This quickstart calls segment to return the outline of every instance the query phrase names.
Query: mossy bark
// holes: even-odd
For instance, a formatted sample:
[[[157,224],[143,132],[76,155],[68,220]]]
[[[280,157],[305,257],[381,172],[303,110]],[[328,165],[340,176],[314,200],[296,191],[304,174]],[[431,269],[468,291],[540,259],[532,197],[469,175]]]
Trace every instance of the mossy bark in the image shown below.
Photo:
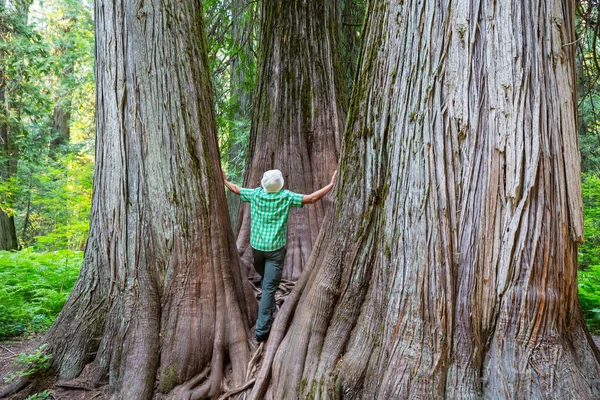
[[[567,0],[506,2],[461,1],[437,2],[380,0],[369,3],[361,53],[344,142],[334,208],[326,220],[304,275],[280,312],[292,320],[277,318],[251,398],[294,398],[433,398],[596,399],[600,397],[600,354],[585,326],[577,298],[577,245],[583,238],[582,207],[577,141],[574,61],[573,2]]]
[[[262,175],[266,170],[279,169],[283,172],[287,189],[303,194],[309,194],[327,184],[336,168],[345,122],[345,73],[341,55],[339,6],[338,1],[310,0],[295,1],[276,0],[262,3],[259,58],[257,85],[253,101],[253,116],[244,186],[253,188],[259,186]],[[288,227],[287,253],[283,275],[285,279],[296,280],[300,275],[315,242],[329,202],[327,198],[319,203],[290,212]],[[237,242],[250,273],[255,274],[251,268],[252,254],[249,243],[250,229],[249,206],[240,207],[238,225],[239,231]]]
[[[231,385],[242,384],[249,355],[247,340],[257,306],[252,290],[242,270],[230,227],[220,169],[201,3],[190,1],[111,2],[101,0],[96,2],[96,39],[97,119],[96,156],[90,232],[80,276],[64,308],[45,336],[59,379],[75,378],[89,362],[95,381],[109,383],[113,399],[151,399],[155,380],[160,390],[167,391],[211,368],[207,378],[193,393],[197,397],[218,395],[222,391],[223,377],[228,376]]]

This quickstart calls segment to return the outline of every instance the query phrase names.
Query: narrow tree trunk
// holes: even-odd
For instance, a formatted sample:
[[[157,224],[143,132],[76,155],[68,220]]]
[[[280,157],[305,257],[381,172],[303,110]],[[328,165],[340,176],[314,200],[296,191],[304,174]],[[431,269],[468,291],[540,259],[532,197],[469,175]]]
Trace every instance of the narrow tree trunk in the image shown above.
[[[59,83],[60,90],[58,92],[53,110],[52,123],[52,128],[53,138],[50,144],[51,150],[54,151],[60,146],[70,143],[70,123],[72,103],[72,94],[65,90],[64,79],[69,77],[73,74],[75,61],[72,57],[68,57],[62,61],[61,69],[58,71],[58,76],[55,77]],[[71,25],[75,26],[77,23],[77,17],[73,15],[63,16],[63,22],[69,22],[61,30],[64,36],[68,38],[68,35],[71,29]],[[57,53],[63,58],[68,50],[65,46],[73,45],[71,38],[71,43],[67,43],[66,45],[62,45],[57,49]]]
[[[350,109],[333,212],[329,213],[307,268],[311,271],[296,286],[305,287],[289,328],[285,317],[293,312],[294,302],[286,301],[272,331],[265,362],[254,387],[253,398],[261,398],[269,384],[272,398],[423,398],[600,399],[600,353],[590,337],[581,314],[577,294],[577,245],[582,239],[582,209],[577,140],[574,61],[573,3],[569,0],[508,2],[454,1],[444,3],[382,0],[369,2],[358,74]],[[276,350],[271,376],[268,368]]]
[[[279,0],[262,3],[258,80],[254,98],[253,117],[250,139],[248,162],[244,180],[244,187],[259,187],[263,172],[275,168],[282,170],[287,188],[297,193],[308,194],[327,184],[337,166],[338,152],[345,123],[344,70],[341,61],[339,33],[338,1],[306,0],[295,2]],[[286,279],[297,279],[310,255],[328,204],[328,199],[316,204],[290,213],[288,226],[287,255],[283,275]],[[237,243],[245,261],[250,264],[253,255],[249,244],[250,226],[249,205],[240,208]]]
[[[69,143],[70,139],[70,127],[69,123],[71,116],[71,101],[70,98],[66,101],[67,105],[60,104],[56,104],[53,110],[52,123],[52,129],[54,137],[50,144],[52,149],[54,150],[60,146]]]
[[[360,37],[361,29],[363,24],[365,8],[365,1],[361,0],[342,0],[340,3],[342,9],[340,14],[341,18],[341,35],[343,46],[343,53],[346,76],[346,91],[348,98],[351,94],[351,91],[356,69],[360,47]]]
[[[14,216],[10,216],[0,208],[0,250],[17,250],[19,247],[15,226],[14,220]]]
[[[0,182],[8,179],[12,176],[14,162],[13,157],[12,147],[9,141],[8,127],[5,119],[7,115],[5,92],[5,75],[0,65],[0,109],[2,113],[0,116]],[[0,250],[15,250],[19,248],[18,240],[16,234],[16,229],[14,220],[14,216],[10,216],[0,207]]]
[[[96,4],[96,39],[97,123],[96,158],[90,232],[80,276],[64,308],[45,338],[53,355],[53,366],[61,379],[75,378],[89,362],[91,375],[99,382],[108,380],[114,399],[150,399],[156,378],[159,390],[165,392],[196,376],[207,379],[173,393],[172,398],[215,396],[221,392],[226,369],[230,385],[239,385],[244,381],[249,354],[247,338],[257,306],[250,285],[242,272],[229,222],[220,170],[201,4],[192,1],[135,3],[128,1],[120,3],[98,0]]]

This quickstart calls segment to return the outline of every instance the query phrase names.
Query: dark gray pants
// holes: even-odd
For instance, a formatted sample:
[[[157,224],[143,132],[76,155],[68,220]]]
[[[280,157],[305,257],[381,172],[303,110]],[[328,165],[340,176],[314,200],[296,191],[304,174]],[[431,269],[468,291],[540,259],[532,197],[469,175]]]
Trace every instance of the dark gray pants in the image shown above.
[[[280,283],[286,254],[286,247],[281,248],[270,252],[265,252],[253,249],[253,262],[255,270],[262,278],[262,295],[259,306],[258,315],[255,332],[256,339],[267,339],[272,325],[272,315],[275,310],[275,294]]]

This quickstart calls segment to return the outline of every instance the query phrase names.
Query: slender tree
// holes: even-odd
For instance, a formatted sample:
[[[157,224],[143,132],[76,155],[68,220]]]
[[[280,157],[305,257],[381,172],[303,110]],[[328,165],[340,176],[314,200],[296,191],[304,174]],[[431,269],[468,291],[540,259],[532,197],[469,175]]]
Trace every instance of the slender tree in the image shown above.
[[[286,187],[295,192],[310,193],[327,184],[336,168],[345,120],[344,80],[345,74],[342,63],[339,34],[339,1],[310,0],[294,1],[277,0],[262,2],[261,16],[259,60],[257,84],[253,101],[253,115],[247,165],[244,181],[244,187],[257,187],[264,171],[276,168],[281,170],[286,180]],[[297,279],[310,254],[324,216],[327,206],[325,202],[290,213],[288,228],[287,253],[283,276],[288,279]],[[249,240],[250,221],[249,206],[240,207],[237,243],[245,261],[250,264],[252,256]]]
[[[346,76],[346,94],[350,96],[353,82],[356,71],[356,66],[360,48],[360,37],[363,24],[365,8],[365,0],[341,0],[340,3],[341,10],[340,14],[341,18],[341,25],[340,23],[343,54]]]
[[[7,89],[8,79],[6,75],[4,63],[1,62],[4,59],[6,50],[3,47],[0,51],[0,181],[8,180],[13,177],[16,172],[17,166],[18,151],[14,143],[15,139],[8,124],[9,106],[8,108]],[[32,2],[31,0],[25,0],[9,2],[2,0],[0,3],[0,38],[4,40],[15,26],[25,26],[27,23],[29,7]],[[10,215],[0,207],[0,250],[14,250],[19,248],[19,244],[16,231],[14,215]],[[7,9],[10,4],[11,8],[10,18],[15,20],[9,23]],[[7,200],[9,204],[14,202],[11,194]]]
[[[511,2],[459,1],[435,2],[382,0],[369,2],[357,79],[355,83],[342,154],[335,206],[324,224],[307,269],[276,320],[252,398],[259,399],[268,388],[273,398],[566,398],[589,399],[600,398],[600,354],[585,326],[577,299],[577,245],[583,237],[575,97],[573,2],[568,0]]]
[[[89,376],[96,382],[109,382],[114,399],[151,399],[156,378],[158,389],[164,393],[189,380],[171,392],[174,399],[216,396],[221,392],[224,376],[234,385],[243,383],[250,354],[247,339],[257,305],[251,287],[242,271],[228,217],[220,169],[201,3],[193,1],[112,2],[100,0],[95,3],[96,27],[97,124],[96,157],[90,232],[80,276],[65,306],[45,337],[58,379],[67,380],[78,376],[87,364]]]
[[[12,152],[12,147],[9,141],[8,130],[8,125],[6,122],[7,113],[5,95],[5,80],[1,65],[0,68],[0,157],[0,180],[8,180],[12,174],[14,161],[11,156]],[[0,207],[0,250],[14,250],[18,248],[18,242],[14,220],[14,216],[8,214]]]

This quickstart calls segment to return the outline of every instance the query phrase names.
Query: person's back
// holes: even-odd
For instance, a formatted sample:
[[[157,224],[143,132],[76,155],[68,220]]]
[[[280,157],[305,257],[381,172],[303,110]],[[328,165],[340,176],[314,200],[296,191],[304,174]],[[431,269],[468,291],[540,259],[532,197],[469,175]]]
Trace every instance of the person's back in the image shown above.
[[[309,195],[303,195],[287,190],[281,190],[284,183],[283,176],[279,170],[265,171],[260,187],[255,189],[241,188],[237,185],[228,182],[223,172],[224,184],[233,192],[239,195],[241,200],[250,203],[251,215],[251,227],[250,242],[253,252],[253,266],[262,279],[262,295],[259,307],[259,313],[256,325],[255,336],[258,342],[265,341],[268,337],[272,322],[272,317],[275,307],[275,293],[281,280],[286,251],[287,225],[289,207],[298,207],[318,201],[328,193],[334,185],[336,173],[335,172],[329,185]]]
[[[251,203],[251,230],[250,241],[253,249],[264,251],[272,251],[280,248],[286,245],[288,212],[290,207],[302,207],[302,201],[303,195],[292,192],[288,190],[282,190],[275,192],[267,192],[266,193],[262,187],[254,189],[241,189],[240,194],[240,200]]]

